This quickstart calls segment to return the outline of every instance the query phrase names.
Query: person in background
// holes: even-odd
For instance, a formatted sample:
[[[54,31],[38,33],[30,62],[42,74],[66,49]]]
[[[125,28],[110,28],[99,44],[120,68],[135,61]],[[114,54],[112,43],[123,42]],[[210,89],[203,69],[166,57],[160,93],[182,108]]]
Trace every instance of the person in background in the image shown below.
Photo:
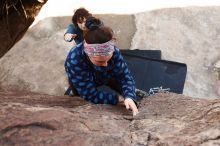
[[[104,26],[100,20],[96,18],[92,18],[86,21],[85,25],[88,29],[84,36],[84,41],[80,43],[76,46],[71,49],[66,59],[64,66],[72,88],[77,93],[74,95],[78,95],[83,99],[96,104],[107,104],[116,105],[119,101],[119,97],[123,97],[126,108],[132,110],[134,116],[138,113],[137,105],[138,99],[135,93],[135,83],[125,62],[121,54],[119,49],[115,46],[112,40],[113,38],[113,32],[111,28]],[[100,90],[97,88],[103,85],[108,86],[118,92],[120,95],[116,94],[116,93]]]
[[[72,24],[69,25],[66,32],[65,32],[64,36],[64,40],[68,42],[70,42],[74,40],[76,44],[78,44],[82,42],[84,40],[83,35],[87,29],[85,26],[85,24],[86,20],[90,17],[92,17],[92,15],[89,11],[84,8],[81,8],[77,9],[72,17]]]

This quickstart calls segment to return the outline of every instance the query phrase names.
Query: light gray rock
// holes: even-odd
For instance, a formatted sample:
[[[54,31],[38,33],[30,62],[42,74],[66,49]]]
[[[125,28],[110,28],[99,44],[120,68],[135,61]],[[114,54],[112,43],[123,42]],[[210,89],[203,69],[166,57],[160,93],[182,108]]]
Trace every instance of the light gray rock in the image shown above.
[[[64,61],[67,53],[73,44],[67,43],[63,41],[64,28],[59,18],[47,18],[36,25],[29,29],[25,35],[5,56],[0,59],[1,64],[0,69],[0,84],[1,88],[6,89],[28,90],[28,91],[58,95],[62,95],[65,90],[64,88],[68,86],[64,69]]]
[[[106,25],[112,28],[114,32],[116,39],[116,44],[118,48],[123,49],[129,49],[131,46],[131,42],[133,37],[136,30],[134,18],[134,15],[122,15],[110,14],[106,14],[104,15],[97,15],[97,17],[101,19],[104,23]]]
[[[193,97],[214,98],[220,97],[220,73],[219,69],[220,51],[220,7],[187,7],[185,8],[173,8],[157,10],[149,12],[139,13],[135,15],[136,26],[137,30],[132,41],[131,49],[135,49],[138,48],[143,49],[158,50],[158,49],[162,50],[162,58],[168,60],[186,63],[188,68],[187,77],[184,90],[184,95],[189,95]]]

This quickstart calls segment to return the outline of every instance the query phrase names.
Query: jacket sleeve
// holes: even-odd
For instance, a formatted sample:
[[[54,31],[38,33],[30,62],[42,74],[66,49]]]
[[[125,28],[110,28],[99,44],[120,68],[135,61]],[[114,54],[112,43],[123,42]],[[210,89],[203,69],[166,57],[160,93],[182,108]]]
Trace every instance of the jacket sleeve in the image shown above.
[[[119,50],[120,49],[116,49],[116,54],[118,55],[115,55],[115,64],[116,64],[114,69],[113,70],[116,75],[117,80],[120,86],[122,91],[122,95],[126,98],[130,98],[137,103],[138,100],[137,99],[135,91],[135,82],[132,76],[131,75],[127,65],[122,56]]]
[[[75,24],[70,24],[67,28],[67,29],[64,35],[66,35],[68,33],[72,34],[76,34],[76,29],[74,25]],[[73,39],[73,38],[69,41],[67,42],[71,42]]]
[[[69,79],[72,83],[76,89],[80,96],[82,98],[93,103],[98,104],[109,104],[116,105],[118,102],[118,95],[114,93],[109,93],[102,91],[98,91],[98,90],[94,82],[92,72],[85,68],[84,62],[78,61],[81,59],[77,59],[76,55],[74,51],[72,51],[68,56],[65,62],[65,69]]]

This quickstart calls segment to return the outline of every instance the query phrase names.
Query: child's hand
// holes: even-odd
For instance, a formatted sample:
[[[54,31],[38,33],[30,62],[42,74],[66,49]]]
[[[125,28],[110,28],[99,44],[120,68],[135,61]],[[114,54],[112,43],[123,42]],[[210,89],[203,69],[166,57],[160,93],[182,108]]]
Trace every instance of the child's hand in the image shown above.
[[[74,34],[68,33],[64,35],[64,40],[69,42],[77,36],[76,34]]]
[[[126,107],[126,109],[129,109],[127,110],[131,109],[133,113],[133,115],[134,117],[137,113],[138,115],[138,111],[137,107],[134,102],[131,98],[126,98],[124,102]]]

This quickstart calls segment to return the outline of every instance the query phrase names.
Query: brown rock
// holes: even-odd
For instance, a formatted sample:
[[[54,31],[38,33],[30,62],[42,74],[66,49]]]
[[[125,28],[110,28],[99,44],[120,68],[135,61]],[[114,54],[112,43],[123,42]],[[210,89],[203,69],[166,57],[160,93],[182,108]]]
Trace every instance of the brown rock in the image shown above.
[[[106,105],[96,105],[85,102],[78,97],[58,96],[52,96],[33,93],[17,92],[0,92],[0,145],[8,146],[11,145],[59,145],[66,146],[81,145],[79,146],[88,145],[143,145],[156,146],[190,145],[194,146],[201,145],[211,145],[220,144],[220,120],[219,116],[220,112],[219,108],[220,100],[213,100],[195,99],[181,95],[175,94],[158,94],[142,100],[139,114],[133,118],[130,112],[125,110],[123,105],[114,106]]]
[[[42,3],[41,3],[36,0],[27,0],[29,1],[21,0],[1,0],[0,5],[0,44],[1,42],[0,49],[0,58],[8,51],[9,51],[12,46],[18,41],[22,38],[25,33],[34,20],[41,8],[46,2],[48,0],[46,0]]]

